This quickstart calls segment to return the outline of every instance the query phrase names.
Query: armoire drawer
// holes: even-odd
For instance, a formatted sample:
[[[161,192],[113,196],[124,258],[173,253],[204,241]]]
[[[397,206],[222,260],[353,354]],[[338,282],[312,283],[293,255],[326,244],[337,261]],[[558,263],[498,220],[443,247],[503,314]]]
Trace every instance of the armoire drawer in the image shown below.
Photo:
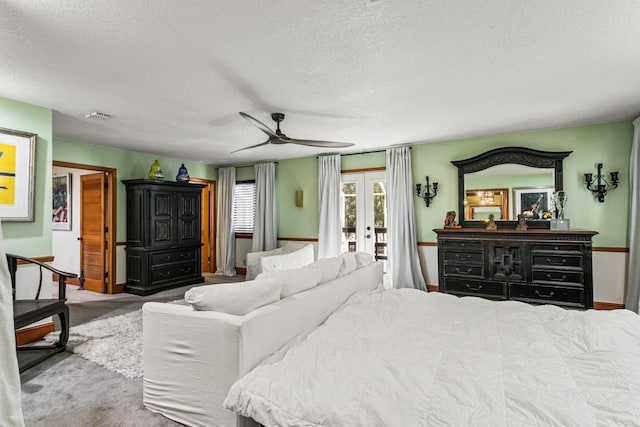
[[[469,295],[486,296],[494,298],[506,299],[507,295],[506,290],[506,283],[500,282],[488,282],[477,280],[471,280],[447,278],[445,287],[447,293],[450,293],[460,295]]]
[[[197,249],[188,249],[186,250],[178,250],[170,252],[160,252],[152,254],[152,265],[166,264],[171,263],[196,260],[197,254]]]
[[[563,305],[584,306],[584,292],[583,288],[577,287],[558,287],[538,285],[518,284],[510,284],[509,289],[510,299],[529,302],[558,304]]]
[[[151,277],[152,284],[154,283],[188,277],[198,275],[200,274],[197,263],[195,262],[187,262],[185,263],[175,264],[157,267],[152,268]]]
[[[533,253],[539,252],[554,253],[571,253],[582,254],[583,245],[579,244],[563,243],[533,243],[531,249]]]

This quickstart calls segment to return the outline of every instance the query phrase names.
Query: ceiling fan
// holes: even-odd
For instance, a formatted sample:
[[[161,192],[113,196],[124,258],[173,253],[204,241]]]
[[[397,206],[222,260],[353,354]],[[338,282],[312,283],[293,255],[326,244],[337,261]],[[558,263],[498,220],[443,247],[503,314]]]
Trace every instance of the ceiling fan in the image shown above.
[[[273,120],[278,124],[275,132],[263,123],[250,115],[243,112],[239,112],[240,115],[268,135],[268,140],[262,143],[236,150],[231,153],[233,153],[269,144],[285,144],[289,143],[293,144],[326,148],[336,148],[349,147],[355,145],[352,143],[338,142],[332,141],[310,140],[296,139],[287,137],[280,129],[280,124],[285,118],[285,113],[272,113],[271,116]]]

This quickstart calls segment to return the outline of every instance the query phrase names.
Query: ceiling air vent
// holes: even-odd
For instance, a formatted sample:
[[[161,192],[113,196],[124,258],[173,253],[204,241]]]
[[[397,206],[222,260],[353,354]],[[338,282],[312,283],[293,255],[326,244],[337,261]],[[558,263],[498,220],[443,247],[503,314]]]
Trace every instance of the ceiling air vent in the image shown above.
[[[87,119],[96,120],[107,120],[111,118],[111,115],[102,112],[96,111],[91,111],[91,112],[84,114],[83,117]]]

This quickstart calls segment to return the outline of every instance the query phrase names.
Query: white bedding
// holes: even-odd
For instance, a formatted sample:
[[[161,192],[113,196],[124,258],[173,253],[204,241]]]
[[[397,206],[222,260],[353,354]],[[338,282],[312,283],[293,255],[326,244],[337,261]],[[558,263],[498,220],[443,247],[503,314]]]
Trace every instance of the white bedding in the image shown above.
[[[322,325],[307,336],[246,374],[231,387],[224,406],[268,426],[487,426],[640,426],[640,317],[626,309],[610,312],[565,310],[552,306],[532,306],[517,302],[498,302],[404,289],[357,294]]]

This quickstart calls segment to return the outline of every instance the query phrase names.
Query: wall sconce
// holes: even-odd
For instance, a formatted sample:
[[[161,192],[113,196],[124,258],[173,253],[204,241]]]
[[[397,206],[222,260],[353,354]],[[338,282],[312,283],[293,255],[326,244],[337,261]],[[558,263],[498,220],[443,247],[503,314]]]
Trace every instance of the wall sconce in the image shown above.
[[[301,190],[299,190],[295,192],[295,206],[299,208],[302,208],[303,206],[303,191]]]
[[[595,186],[591,186],[594,182],[592,173],[584,173],[586,187],[595,195],[597,195],[598,199],[601,203],[605,201],[605,195],[610,191],[617,188],[619,179],[617,171],[613,172],[610,172],[610,182],[606,181],[605,177],[602,173],[603,164],[598,162],[597,169],[597,174],[595,184]]]
[[[422,193],[422,186],[420,183],[416,184],[416,190],[417,196],[424,199],[426,207],[429,207],[432,199],[437,195],[438,187],[437,181],[432,184],[432,189],[429,182],[429,178],[430,177],[426,176],[426,185]],[[430,191],[433,190],[433,192]]]

